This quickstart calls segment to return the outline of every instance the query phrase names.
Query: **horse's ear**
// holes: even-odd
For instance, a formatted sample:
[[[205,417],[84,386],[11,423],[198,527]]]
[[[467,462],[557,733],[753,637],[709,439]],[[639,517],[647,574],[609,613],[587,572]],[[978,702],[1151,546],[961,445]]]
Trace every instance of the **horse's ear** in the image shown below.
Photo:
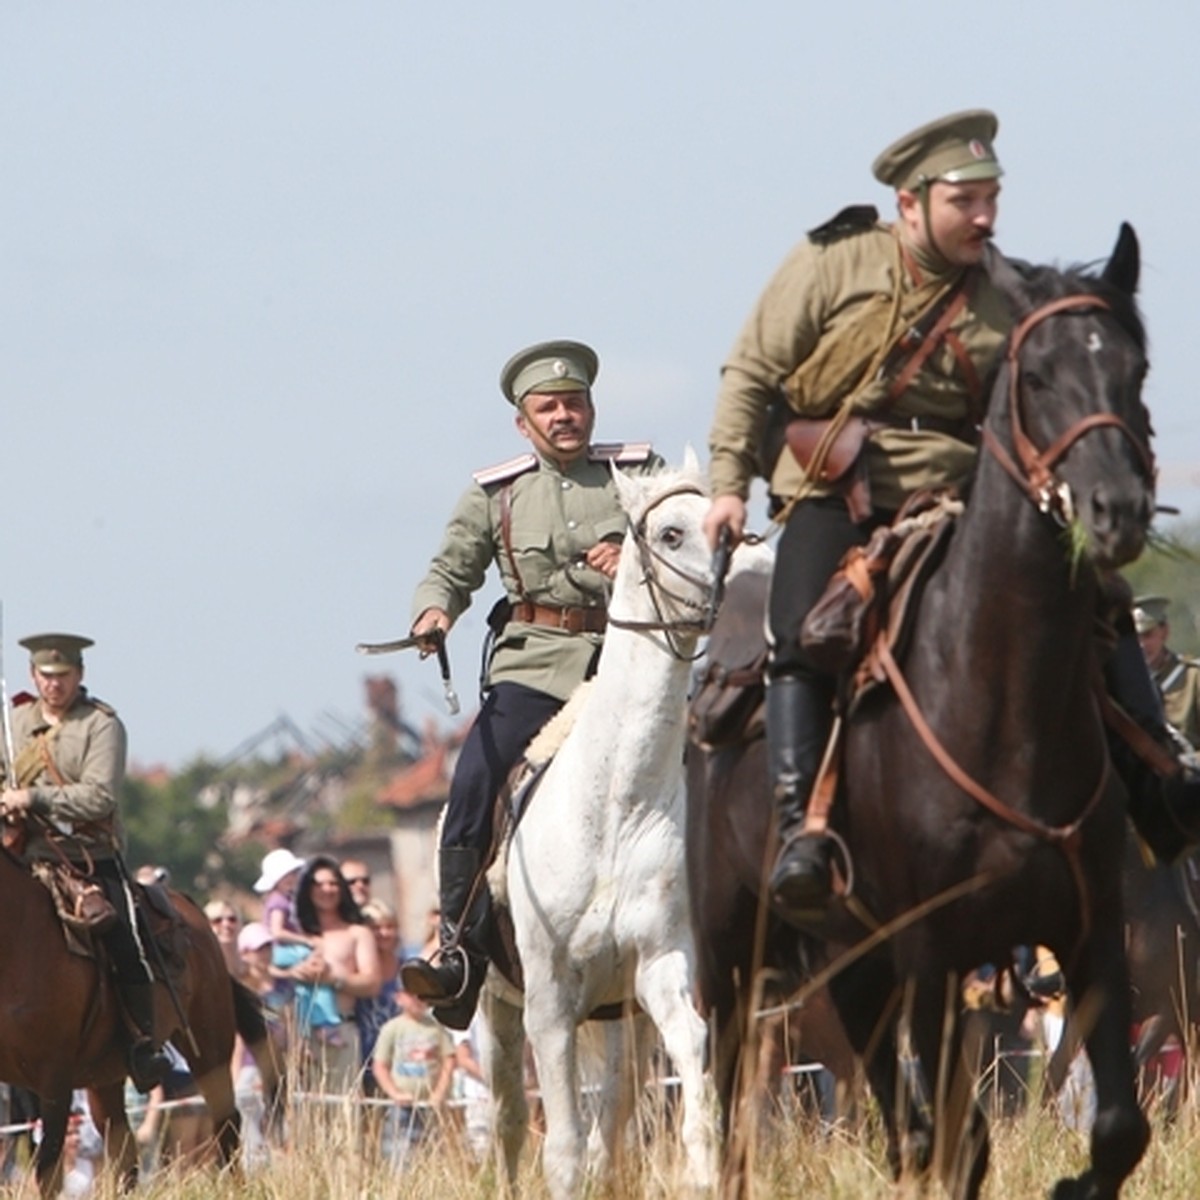
[[[610,467],[620,503],[627,513],[632,514],[635,510],[640,498],[640,489],[632,476],[628,475],[612,461]]]
[[[682,468],[683,472],[687,474],[699,476],[703,474],[703,469],[691,443],[686,443],[684,450]]]
[[[1139,244],[1135,231],[1128,222],[1122,222],[1114,250],[1102,273],[1103,280],[1119,290],[1131,296],[1136,293],[1140,272],[1140,253]]]

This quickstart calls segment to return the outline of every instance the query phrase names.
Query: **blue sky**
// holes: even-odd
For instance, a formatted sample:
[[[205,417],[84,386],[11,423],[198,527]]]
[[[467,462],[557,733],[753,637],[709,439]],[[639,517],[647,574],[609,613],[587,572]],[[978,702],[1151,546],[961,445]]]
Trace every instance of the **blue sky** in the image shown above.
[[[1182,2],[1134,10],[1111,1],[996,6],[745,3],[428,5],[370,2],[52,4],[10,0],[0,9],[0,386],[7,517],[0,543],[5,658],[11,692],[25,675],[20,635],[61,628],[94,636],[88,680],[127,719],[134,761],[177,765],[201,752],[222,756],[284,712],[318,736],[361,718],[364,672],[393,671],[409,718],[442,717],[437,671],[411,658],[362,660],[353,644],[406,633],[411,593],[471,472],[523,449],[495,380],[512,351],[547,337],[580,337],[600,352],[598,437],[651,439],[669,459],[705,442],[720,362],[768,275],[804,232],[850,202],[891,203],[868,172],[876,151],[909,128],[954,109],[986,105],[1001,116],[997,149],[1006,169],[998,243],[1021,258],[1066,263],[1105,256],[1124,218],[1140,233],[1163,501],[1200,514],[1200,440],[1191,359],[1200,238],[1194,208],[1200,104],[1192,59],[1197,20]],[[458,691],[470,702],[489,590],[451,636]]]

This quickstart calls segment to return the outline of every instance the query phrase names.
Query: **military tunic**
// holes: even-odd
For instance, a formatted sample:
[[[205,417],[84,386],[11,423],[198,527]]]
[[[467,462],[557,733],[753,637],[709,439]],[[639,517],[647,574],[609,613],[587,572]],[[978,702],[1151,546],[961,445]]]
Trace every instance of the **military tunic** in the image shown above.
[[[771,494],[783,503],[795,497],[803,479],[802,469],[786,447],[775,464],[759,462],[771,407],[783,401],[787,380],[794,386],[789,403],[807,415],[831,416],[848,402],[854,412],[912,423],[876,431],[866,443],[863,460],[873,510],[866,521],[852,523],[840,498],[817,486],[791,510],[779,542],[768,610],[772,675],[801,674],[823,688],[829,684],[808,659],[799,642],[800,626],[848,548],[867,541],[872,529],[921,487],[963,484],[972,470],[976,447],[943,430],[920,426],[923,420],[969,428],[974,410],[974,396],[988,377],[1012,324],[1007,302],[982,269],[969,275],[962,306],[951,316],[948,335],[936,344],[897,399],[886,402],[892,372],[869,373],[899,332],[963,278],[960,270],[902,241],[897,230],[869,218],[841,225],[831,237],[818,230],[792,250],[766,287],[725,361],[710,441],[712,494],[746,497],[753,477],[767,472]],[[810,395],[822,377],[806,391],[794,385],[804,372],[834,345],[848,346],[849,362],[826,376],[836,381],[833,395]]]
[[[515,605],[524,600],[552,607],[604,608],[607,580],[583,561],[587,551],[602,541],[621,541],[628,525],[616,493],[609,464],[613,463],[640,474],[660,469],[663,461],[646,445],[598,445],[563,470],[555,462],[529,453],[491,470],[479,472],[456,506],[429,572],[415,590],[413,620],[432,607],[443,608],[454,621],[469,607],[474,592],[484,583],[489,565],[496,564],[508,600]],[[584,678],[603,636],[512,620],[495,641],[487,683],[515,682],[564,701]],[[504,544],[503,505],[509,505],[511,558]]]
[[[898,256],[897,235],[890,226],[878,223],[829,241],[807,240],[794,248],[768,284],[737,339],[724,366],[710,445],[713,494],[747,496],[751,480],[762,471],[759,450],[770,406],[780,397],[782,384],[812,354],[823,338],[833,337],[899,291],[902,301],[918,286]],[[874,508],[893,511],[919,487],[963,483],[973,466],[975,448],[945,433],[920,429],[889,428],[875,433],[866,446],[866,465]],[[965,421],[971,413],[969,382],[950,343],[943,339],[887,413],[892,417]],[[949,327],[971,360],[977,380],[985,381],[1012,324],[1006,301],[981,270]],[[770,474],[770,491],[786,500],[796,492],[803,474],[791,453],[785,450]],[[929,257],[909,246],[925,289],[954,278]],[[854,409],[865,414],[880,410],[890,380],[877,380],[858,395]],[[843,397],[828,397],[831,412]]]
[[[1188,742],[1194,749],[1200,750],[1200,661],[1182,656],[1167,648],[1152,673],[1161,693],[1166,719]]]
[[[31,811],[51,821],[64,836],[55,843],[70,859],[111,859],[124,842],[117,803],[126,765],[127,734],[114,710],[81,690],[75,702],[57,726],[45,721],[40,700],[26,692],[14,698],[13,731],[16,756],[16,786],[29,788]],[[41,834],[39,822],[30,823],[25,857],[58,859],[59,854]],[[53,770],[45,760],[52,759]]]

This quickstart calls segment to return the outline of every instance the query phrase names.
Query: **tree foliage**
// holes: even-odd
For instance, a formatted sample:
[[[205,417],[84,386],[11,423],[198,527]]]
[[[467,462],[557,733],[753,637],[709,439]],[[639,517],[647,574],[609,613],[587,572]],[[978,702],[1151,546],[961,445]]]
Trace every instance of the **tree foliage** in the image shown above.
[[[1124,572],[1136,596],[1160,595],[1169,598],[1170,646],[1177,651],[1189,655],[1200,655],[1200,518],[1194,517],[1173,522],[1164,527],[1145,554]]]
[[[221,770],[216,765],[201,758],[162,782],[127,777],[122,798],[122,814],[128,838],[128,860],[131,871],[144,864],[164,865],[170,872],[173,885],[202,899],[222,881],[248,886],[256,876],[260,848],[231,850],[224,841],[229,817],[225,789],[217,786]]]

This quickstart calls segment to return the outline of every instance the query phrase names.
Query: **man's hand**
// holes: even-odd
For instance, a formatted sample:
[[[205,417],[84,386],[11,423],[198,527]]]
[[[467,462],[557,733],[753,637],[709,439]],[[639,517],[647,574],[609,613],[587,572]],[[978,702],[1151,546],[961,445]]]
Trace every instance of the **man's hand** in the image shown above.
[[[431,633],[439,629],[445,634],[449,631],[452,623],[448,614],[442,609],[438,607],[431,607],[423,611],[411,628],[411,636],[420,637]],[[422,646],[419,650],[419,657],[424,659],[434,652],[435,646],[431,643],[426,646]]]
[[[716,551],[721,529],[727,527],[730,532],[733,546],[737,545],[743,538],[746,522],[746,503],[741,497],[730,494],[714,497],[704,521],[703,528],[711,549]]]
[[[31,799],[29,789],[5,789],[0,795],[0,811],[6,815],[15,815],[29,811],[31,804]]]
[[[621,553],[621,542],[602,541],[589,549],[584,557],[588,566],[610,579],[615,578]]]

